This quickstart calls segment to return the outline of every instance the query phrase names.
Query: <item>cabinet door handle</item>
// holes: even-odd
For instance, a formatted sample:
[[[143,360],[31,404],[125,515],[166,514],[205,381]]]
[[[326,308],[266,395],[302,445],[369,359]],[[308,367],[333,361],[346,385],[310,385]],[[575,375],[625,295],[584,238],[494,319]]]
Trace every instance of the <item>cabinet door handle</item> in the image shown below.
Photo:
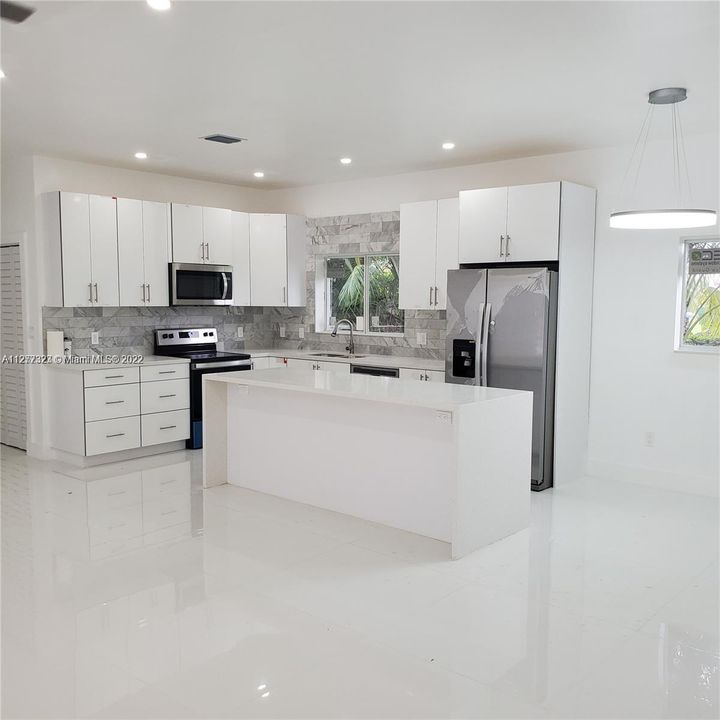
[[[501,257],[504,256],[503,247],[504,235],[501,235],[500,238],[500,255]]]
[[[142,294],[143,292],[142,302],[146,302],[146,285],[144,284],[142,284]]]
[[[89,292],[89,302],[91,303],[93,302],[92,287],[92,283],[90,283],[88,284]]]
[[[171,370],[173,371],[158,371],[158,374],[175,374],[176,372],[176,370]]]
[[[118,496],[121,495],[126,494],[127,490],[117,490],[119,491],[115,491],[108,493],[108,497]]]
[[[433,301],[433,289],[431,285],[430,288],[429,292],[430,292],[429,299],[429,303],[432,307]]]
[[[106,434],[106,438],[110,438],[115,437],[124,436],[125,434],[123,431],[122,433],[108,434]]]
[[[98,283],[94,283],[95,295],[95,301],[97,304],[98,300]]]
[[[284,305],[286,302],[286,288],[284,285],[282,289],[283,292],[282,297],[282,301]]]
[[[209,242],[207,242],[205,243],[206,249],[206,260],[210,261],[209,248]]]
[[[510,257],[510,244],[511,236],[507,234],[505,243],[506,255],[508,257]]]
[[[439,305],[438,304],[438,288],[439,287],[435,286],[435,306]]]
[[[147,302],[149,303],[151,298],[150,293],[150,285],[148,282],[147,287]]]
[[[204,260],[205,260],[205,242],[201,243],[201,259]]]
[[[113,401],[106,401],[105,404],[110,405],[117,404],[121,404],[125,402],[125,400],[117,400]]]
[[[125,376],[122,374],[117,374],[119,375],[115,375],[105,376],[105,379],[113,379],[122,378]]]
[[[174,397],[177,395],[174,393],[172,394],[167,394],[159,395],[159,398],[169,398]]]
[[[171,425],[169,426],[162,426],[158,429],[163,430],[172,429],[177,427],[177,425]]]

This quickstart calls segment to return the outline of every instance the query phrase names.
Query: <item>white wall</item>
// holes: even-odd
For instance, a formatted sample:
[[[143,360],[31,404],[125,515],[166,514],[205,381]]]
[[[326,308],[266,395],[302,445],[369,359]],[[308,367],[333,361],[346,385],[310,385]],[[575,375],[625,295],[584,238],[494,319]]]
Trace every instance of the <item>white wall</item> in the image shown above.
[[[231,185],[204,181],[138,170],[133,170],[53,158],[36,156],[34,160],[34,181],[36,194],[50,191],[61,190],[160,201],[169,201],[242,210],[263,211],[267,191]]]
[[[613,477],[710,495],[718,494],[718,458],[720,378],[720,356],[674,352],[673,348],[679,239],[689,233],[621,231],[608,228],[608,213],[615,208],[631,148],[599,149],[349,182],[273,191],[272,205],[311,216],[337,215],[398,209],[399,203],[452,196],[463,189],[564,179],[598,188],[589,450],[589,472],[599,477]],[[713,134],[686,139],[695,205],[718,208],[718,138]],[[657,207],[673,201],[670,143],[648,144],[636,202]],[[655,433],[655,447],[645,447],[646,432]],[[694,234],[718,234],[717,228]]]

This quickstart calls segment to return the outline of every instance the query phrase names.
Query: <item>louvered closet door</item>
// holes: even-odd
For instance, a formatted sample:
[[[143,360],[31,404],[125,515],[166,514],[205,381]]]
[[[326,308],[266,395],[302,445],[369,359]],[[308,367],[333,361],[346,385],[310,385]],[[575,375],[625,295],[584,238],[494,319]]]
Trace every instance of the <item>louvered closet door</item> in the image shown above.
[[[20,248],[16,245],[0,246],[0,356],[22,354],[24,350],[23,335],[21,271]],[[4,364],[0,366],[0,443],[26,449],[25,366]]]

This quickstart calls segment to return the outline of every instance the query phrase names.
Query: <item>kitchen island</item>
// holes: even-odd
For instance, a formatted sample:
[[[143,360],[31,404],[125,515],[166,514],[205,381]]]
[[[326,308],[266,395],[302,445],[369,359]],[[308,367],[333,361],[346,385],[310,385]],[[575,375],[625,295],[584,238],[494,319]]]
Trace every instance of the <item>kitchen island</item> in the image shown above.
[[[204,432],[204,486],[211,487],[227,483],[366,519],[449,543],[452,559],[460,557],[528,526],[529,520],[532,405],[532,394],[525,391],[339,374],[333,372],[280,368],[211,375],[204,378],[203,404]]]

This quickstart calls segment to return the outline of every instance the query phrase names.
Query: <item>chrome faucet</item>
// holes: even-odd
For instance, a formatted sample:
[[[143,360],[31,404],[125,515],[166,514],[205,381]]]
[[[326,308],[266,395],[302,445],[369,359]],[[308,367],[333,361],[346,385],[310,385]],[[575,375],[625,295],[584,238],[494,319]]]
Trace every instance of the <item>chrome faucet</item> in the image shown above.
[[[346,324],[349,330],[350,336],[349,344],[346,347],[346,349],[351,356],[354,355],[355,350],[353,333],[354,327],[351,321],[344,319],[340,319],[335,325],[333,330],[331,334],[332,337],[337,337],[338,329],[341,324]]]

